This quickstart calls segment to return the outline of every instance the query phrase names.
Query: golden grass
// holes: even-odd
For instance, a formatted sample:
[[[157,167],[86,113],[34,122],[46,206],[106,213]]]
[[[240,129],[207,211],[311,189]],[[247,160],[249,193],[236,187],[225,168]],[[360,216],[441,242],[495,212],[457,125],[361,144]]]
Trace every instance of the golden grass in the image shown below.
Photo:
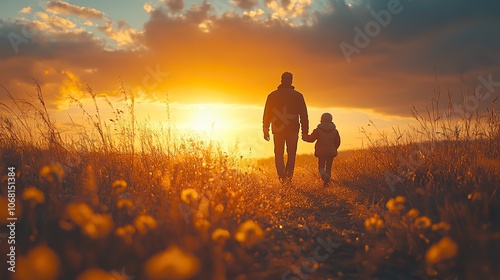
[[[483,118],[467,116],[460,119],[431,110],[426,118],[413,111],[421,126],[407,133],[396,130],[394,139],[382,132],[367,138],[372,145],[366,150],[341,152],[334,162],[332,187],[323,188],[318,175],[315,157],[298,156],[294,179],[292,185],[280,185],[277,181],[272,159],[246,160],[224,152],[216,143],[193,137],[183,138],[170,130],[157,133],[136,121],[132,101],[125,111],[119,111],[109,126],[96,114],[84,111],[89,124],[75,127],[82,130],[79,138],[63,142],[60,132],[46,110],[41,88],[36,86],[36,100],[18,100],[9,94],[14,105],[0,104],[11,109],[9,118],[3,116],[1,126],[2,182],[5,186],[7,166],[15,166],[17,170],[19,228],[17,245],[20,274],[15,279],[29,279],[35,275],[47,279],[95,279],[99,277],[124,278],[130,274],[139,279],[283,279],[387,279],[431,279],[478,278],[491,279],[499,272],[495,262],[498,258],[500,151],[499,121],[494,110]],[[1,189],[0,211],[6,211],[6,193]],[[88,89],[98,111],[99,105],[93,92]],[[0,212],[1,223],[5,222],[6,213]],[[38,113],[29,116],[24,113],[28,109]],[[120,137],[112,137],[113,131],[119,131]],[[42,260],[46,263],[43,267],[36,266]],[[339,245],[325,247],[328,242]]]

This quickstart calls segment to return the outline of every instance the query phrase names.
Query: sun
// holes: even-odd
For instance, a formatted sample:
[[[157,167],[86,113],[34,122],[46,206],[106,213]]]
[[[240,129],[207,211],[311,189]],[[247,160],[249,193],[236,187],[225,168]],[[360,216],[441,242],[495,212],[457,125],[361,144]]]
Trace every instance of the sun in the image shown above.
[[[216,104],[199,104],[196,108],[190,121],[189,128],[195,131],[204,132],[219,132],[226,128],[227,118],[224,117],[218,109]]]

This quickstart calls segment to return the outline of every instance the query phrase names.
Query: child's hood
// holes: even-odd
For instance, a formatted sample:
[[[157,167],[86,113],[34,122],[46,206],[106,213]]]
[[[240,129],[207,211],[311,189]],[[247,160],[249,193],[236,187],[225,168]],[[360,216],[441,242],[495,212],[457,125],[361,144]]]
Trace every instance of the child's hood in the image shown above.
[[[322,122],[316,127],[319,129],[327,133],[332,131],[336,129],[336,125],[332,122]]]

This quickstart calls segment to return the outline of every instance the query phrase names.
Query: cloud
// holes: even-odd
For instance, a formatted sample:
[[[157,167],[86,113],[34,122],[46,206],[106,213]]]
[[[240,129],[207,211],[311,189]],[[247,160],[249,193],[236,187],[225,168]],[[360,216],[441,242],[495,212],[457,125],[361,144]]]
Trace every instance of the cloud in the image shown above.
[[[231,0],[231,3],[236,6],[244,10],[249,10],[257,6],[258,2],[257,0]]]
[[[261,9],[256,9],[258,10],[244,11],[243,14],[245,16],[247,16],[255,20],[259,20],[263,19],[261,17],[266,13]]]
[[[300,17],[307,17],[307,11],[312,1],[310,0],[265,0],[265,3],[268,9],[272,10],[273,12],[271,16],[277,19],[286,19],[287,21],[293,19]]]
[[[50,16],[46,13],[42,12],[39,12],[36,14],[41,23],[45,24],[45,28],[40,28],[43,29],[51,29],[54,31],[67,31],[68,29],[72,29],[76,27],[76,24],[69,20],[56,16]]]
[[[165,3],[169,9],[173,12],[180,12],[184,7],[184,1],[182,0],[164,0]]]
[[[46,7],[47,11],[57,14],[70,15],[74,15],[81,18],[86,19],[97,19],[105,21],[106,19],[104,13],[96,9],[80,6],[75,5],[62,1],[54,1],[52,0],[47,3]]]
[[[153,8],[150,4],[146,3],[143,5],[143,9],[148,13],[149,13],[154,10],[153,9]]]
[[[27,14],[31,13],[32,9],[32,8],[28,6],[29,7],[24,7],[18,12],[20,13]]]
[[[110,22],[107,23],[106,26],[99,26],[98,29],[103,32],[106,36],[119,45],[117,46],[128,47],[133,49],[141,46],[138,44],[138,40],[139,40],[141,36],[141,32],[135,29],[130,27],[125,21],[119,21],[116,28],[114,28],[112,23]]]

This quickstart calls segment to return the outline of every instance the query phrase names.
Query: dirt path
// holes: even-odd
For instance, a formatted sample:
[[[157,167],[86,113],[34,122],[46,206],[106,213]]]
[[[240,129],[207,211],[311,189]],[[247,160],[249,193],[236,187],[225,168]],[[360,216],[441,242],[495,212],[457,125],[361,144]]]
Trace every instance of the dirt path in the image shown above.
[[[266,244],[266,248],[272,248],[264,253],[265,257],[263,263],[266,267],[266,272],[255,274],[250,274],[248,279],[358,279],[357,270],[356,253],[358,249],[355,238],[360,236],[360,220],[355,215],[357,207],[362,201],[357,192],[336,182],[325,188],[318,179],[313,176],[307,175],[297,180],[290,186],[275,185],[276,191],[273,195],[279,200],[279,204],[285,204],[285,208],[278,205],[272,205],[270,211],[274,213],[279,223],[269,232],[270,242]]]

